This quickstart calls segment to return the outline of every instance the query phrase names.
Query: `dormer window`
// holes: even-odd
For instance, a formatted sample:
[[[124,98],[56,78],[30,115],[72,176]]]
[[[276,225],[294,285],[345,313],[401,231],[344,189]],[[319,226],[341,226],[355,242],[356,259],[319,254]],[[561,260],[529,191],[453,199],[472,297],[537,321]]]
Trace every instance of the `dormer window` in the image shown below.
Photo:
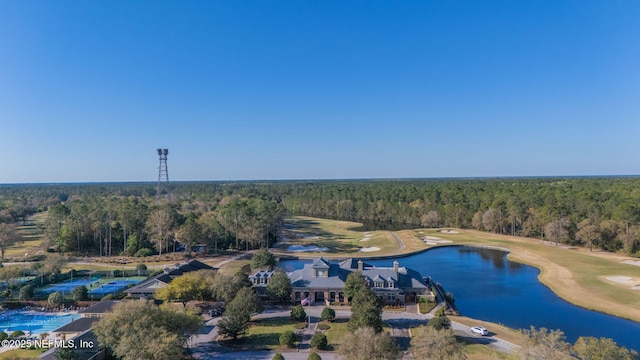
[[[384,286],[384,282],[380,282],[376,281],[375,283],[374,281],[374,287],[377,288],[383,288]]]

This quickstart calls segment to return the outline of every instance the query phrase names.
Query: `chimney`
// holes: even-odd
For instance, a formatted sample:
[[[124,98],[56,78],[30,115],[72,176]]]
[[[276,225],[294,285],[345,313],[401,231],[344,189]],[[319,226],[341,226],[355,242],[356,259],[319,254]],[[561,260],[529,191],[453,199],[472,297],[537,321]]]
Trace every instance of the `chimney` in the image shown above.
[[[398,274],[399,265],[398,261],[394,261],[393,264],[393,268],[396,274],[397,276]]]
[[[169,274],[169,269],[170,268],[166,267],[164,269],[164,274]]]
[[[362,272],[363,270],[363,264],[362,260],[358,260],[358,270]]]

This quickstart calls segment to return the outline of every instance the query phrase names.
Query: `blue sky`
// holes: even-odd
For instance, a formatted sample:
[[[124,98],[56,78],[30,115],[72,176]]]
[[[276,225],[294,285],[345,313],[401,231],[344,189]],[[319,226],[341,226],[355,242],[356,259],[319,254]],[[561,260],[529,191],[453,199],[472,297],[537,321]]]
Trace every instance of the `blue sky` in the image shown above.
[[[171,180],[224,180],[589,175],[640,174],[640,1],[143,1],[17,1],[0,1],[0,183],[51,182],[154,181],[157,177],[157,147],[169,148],[169,175]]]

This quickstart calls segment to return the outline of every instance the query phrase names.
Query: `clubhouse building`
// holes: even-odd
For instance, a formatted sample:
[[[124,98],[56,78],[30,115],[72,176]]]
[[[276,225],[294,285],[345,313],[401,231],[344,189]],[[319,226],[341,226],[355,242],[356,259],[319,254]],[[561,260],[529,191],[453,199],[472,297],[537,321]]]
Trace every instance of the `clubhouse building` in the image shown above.
[[[415,301],[417,296],[427,294],[429,290],[423,278],[417,271],[404,267],[400,267],[398,262],[394,260],[393,267],[389,268],[383,267],[375,267],[365,263],[361,260],[348,259],[338,263],[330,262],[323,258],[315,258],[311,264],[305,264],[303,269],[296,270],[288,274],[292,287],[292,301],[298,303],[307,297],[311,303],[323,303],[328,305],[332,303],[347,303],[348,301],[344,293],[345,282],[349,274],[355,271],[360,271],[373,292],[383,301],[388,304],[400,304]],[[266,285],[268,277],[263,274],[260,278],[266,280],[259,280],[255,277],[251,280],[257,280]]]

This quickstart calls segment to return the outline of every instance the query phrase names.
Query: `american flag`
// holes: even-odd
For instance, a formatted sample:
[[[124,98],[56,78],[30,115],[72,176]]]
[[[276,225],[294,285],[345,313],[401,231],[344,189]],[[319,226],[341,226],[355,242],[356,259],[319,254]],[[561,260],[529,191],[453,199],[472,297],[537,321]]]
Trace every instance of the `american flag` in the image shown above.
[[[301,305],[304,305],[302,306],[309,304],[309,299],[308,297],[301,300]]]

